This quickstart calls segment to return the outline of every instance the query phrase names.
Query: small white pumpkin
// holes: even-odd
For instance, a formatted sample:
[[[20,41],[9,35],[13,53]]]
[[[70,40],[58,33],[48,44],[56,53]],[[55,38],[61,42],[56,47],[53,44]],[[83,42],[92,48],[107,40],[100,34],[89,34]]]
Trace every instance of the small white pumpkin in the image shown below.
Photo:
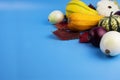
[[[105,33],[102,38],[100,42],[100,48],[103,53],[109,56],[115,56],[119,54],[120,54],[120,33],[116,31],[110,31],[106,33]]]
[[[119,10],[119,8],[117,4],[113,1],[109,0],[102,0],[98,2],[97,5],[97,10],[100,15],[106,16],[110,16],[110,13],[113,12],[113,14]]]
[[[53,11],[49,14],[48,19],[50,23],[55,24],[60,22],[63,21],[64,17],[64,14],[59,10],[55,10]]]

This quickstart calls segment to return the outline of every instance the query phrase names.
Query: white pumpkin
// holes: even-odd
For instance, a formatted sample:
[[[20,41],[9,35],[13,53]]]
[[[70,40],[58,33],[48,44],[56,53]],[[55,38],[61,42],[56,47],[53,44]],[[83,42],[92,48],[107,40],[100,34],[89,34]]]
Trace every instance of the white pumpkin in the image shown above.
[[[119,8],[117,4],[114,3],[116,2],[109,0],[102,0],[98,2],[97,5],[97,10],[100,15],[106,16],[110,16],[110,13],[113,12],[113,14],[119,10]]]
[[[110,31],[106,33],[105,33],[102,38],[100,42],[100,48],[103,53],[110,56],[115,56],[119,54],[120,54],[120,33],[116,31]]]
[[[63,21],[64,17],[64,14],[59,10],[55,10],[51,12],[48,17],[49,22],[53,24],[56,24]]]

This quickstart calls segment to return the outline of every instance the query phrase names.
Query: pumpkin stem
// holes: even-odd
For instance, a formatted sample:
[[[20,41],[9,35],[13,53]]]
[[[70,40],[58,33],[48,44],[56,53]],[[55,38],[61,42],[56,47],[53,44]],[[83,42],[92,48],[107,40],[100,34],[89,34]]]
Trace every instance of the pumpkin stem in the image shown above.
[[[113,11],[110,13],[110,17],[112,17]]]
[[[109,30],[112,31],[112,26],[111,21],[113,10],[110,14],[109,21]]]

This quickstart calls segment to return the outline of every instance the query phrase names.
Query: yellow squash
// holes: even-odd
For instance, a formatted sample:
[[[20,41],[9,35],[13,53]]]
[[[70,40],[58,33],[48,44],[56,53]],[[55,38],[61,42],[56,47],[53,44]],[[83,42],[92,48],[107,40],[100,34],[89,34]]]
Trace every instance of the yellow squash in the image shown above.
[[[101,18],[102,20],[103,16],[97,15],[89,15],[78,13],[72,13],[68,18],[69,23],[68,21],[68,27],[70,30],[77,31],[84,31],[92,28],[96,26],[100,20]]]
[[[89,14],[92,14],[97,15],[99,13],[97,11],[88,7],[88,5],[83,2],[79,0],[72,0],[69,2],[68,3],[66,7],[66,16],[68,17],[70,14],[75,13]]]

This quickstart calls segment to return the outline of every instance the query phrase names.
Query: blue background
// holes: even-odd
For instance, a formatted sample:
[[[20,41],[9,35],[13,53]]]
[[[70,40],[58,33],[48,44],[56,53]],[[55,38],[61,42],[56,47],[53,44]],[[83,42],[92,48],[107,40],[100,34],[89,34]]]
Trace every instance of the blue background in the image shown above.
[[[65,12],[65,7],[67,3],[70,0],[56,0],[58,1],[52,0],[42,0],[44,1],[36,0],[1,0],[0,4],[0,80],[120,80],[120,56],[109,58],[111,57],[107,57],[98,49],[100,48],[96,48],[89,43],[79,43],[78,39],[66,41],[62,41],[56,38],[52,33],[56,28],[48,22],[48,16],[50,12],[57,9],[58,10],[62,10],[60,11]],[[91,3],[96,6],[96,4],[98,0],[82,0],[88,4]]]

